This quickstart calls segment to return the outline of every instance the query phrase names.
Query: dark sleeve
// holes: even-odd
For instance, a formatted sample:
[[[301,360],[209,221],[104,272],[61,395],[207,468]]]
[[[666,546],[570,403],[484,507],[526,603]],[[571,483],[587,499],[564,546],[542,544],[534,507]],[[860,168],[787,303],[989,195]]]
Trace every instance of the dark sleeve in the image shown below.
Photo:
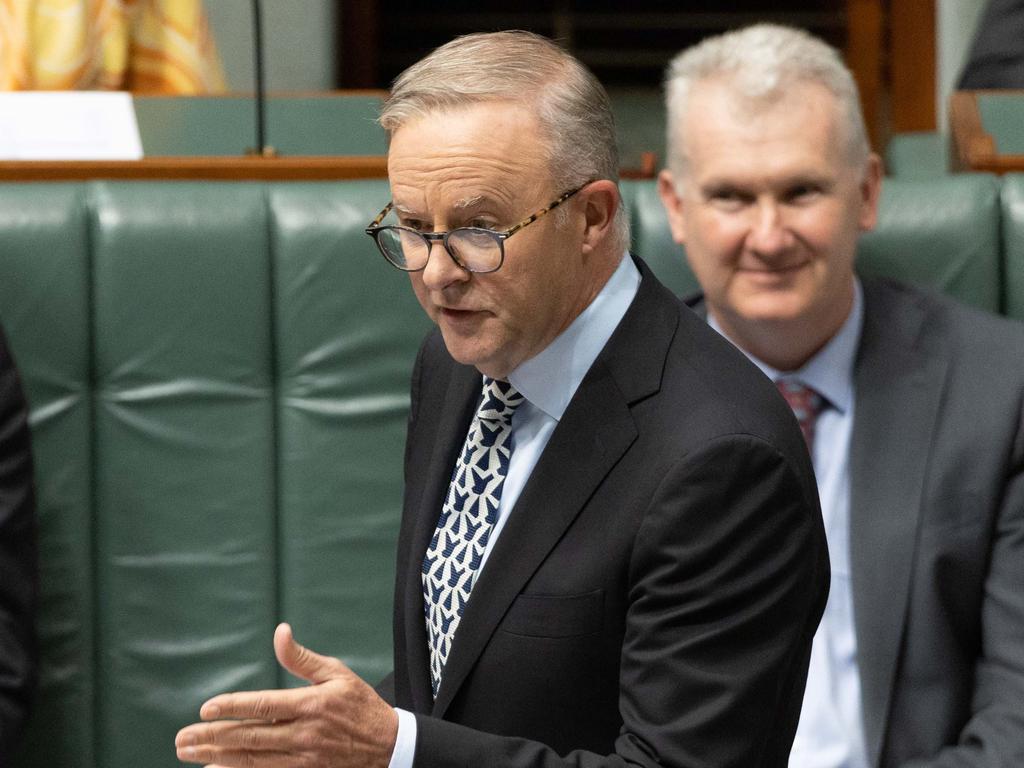
[[[909,761],[904,768],[1017,768],[1024,765],[1024,404],[1022,404],[1017,430],[993,537],[981,611],[981,651],[975,668],[971,715],[956,744],[927,759]]]
[[[541,743],[496,736],[419,715],[415,768],[510,768],[529,765],[538,768],[606,768],[632,766],[671,768],[785,768],[799,715],[812,638],[826,600],[829,577],[827,549],[814,484],[773,447],[756,438],[740,435],[711,440],[700,452],[681,459],[665,477],[648,508],[634,547],[625,640],[621,652],[620,707],[624,723],[611,756],[579,751],[560,756]]]
[[[37,590],[36,535],[32,470],[28,425],[28,410],[5,338],[0,330],[0,765],[5,765],[24,726],[36,673],[34,612]]]
[[[376,693],[387,703],[392,706],[395,706],[394,681],[394,672],[390,673],[377,684],[375,688]]]
[[[972,46],[965,62],[958,86],[959,90],[998,89],[1024,89],[1024,2],[1020,0],[990,0],[980,17]]]

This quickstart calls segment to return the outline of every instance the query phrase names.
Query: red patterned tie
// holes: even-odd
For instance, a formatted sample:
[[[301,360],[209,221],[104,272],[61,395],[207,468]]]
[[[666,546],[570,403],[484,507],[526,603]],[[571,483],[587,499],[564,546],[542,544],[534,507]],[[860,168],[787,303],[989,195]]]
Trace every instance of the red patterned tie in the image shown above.
[[[812,450],[816,420],[823,406],[823,398],[813,389],[796,380],[781,379],[776,381],[776,385],[794,413],[802,432],[809,451]]]

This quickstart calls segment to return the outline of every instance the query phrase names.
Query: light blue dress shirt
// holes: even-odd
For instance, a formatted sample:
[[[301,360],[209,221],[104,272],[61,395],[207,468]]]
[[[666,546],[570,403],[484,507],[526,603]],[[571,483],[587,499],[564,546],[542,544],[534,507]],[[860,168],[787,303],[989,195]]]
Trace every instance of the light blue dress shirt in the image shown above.
[[[609,280],[587,308],[547,348],[509,373],[508,380],[527,399],[515,412],[512,422],[514,447],[499,503],[498,516],[483,555],[481,572],[516,503],[548,441],[585,375],[621,320],[637,293],[641,277],[631,257],[626,254]],[[398,737],[388,768],[411,768],[415,751],[416,721],[412,713],[396,707],[399,718]]]
[[[747,357],[772,380],[795,379],[817,391],[826,401],[816,423],[811,457],[816,475],[831,564],[831,587],[824,614],[813,641],[807,683],[800,719],[789,761],[790,768],[868,768],[865,752],[850,571],[849,542],[850,495],[849,452],[854,416],[854,363],[862,329],[863,299],[861,284],[857,280],[852,310],[837,334],[799,370],[781,373],[747,353]],[[722,330],[709,314],[709,324],[721,334]]]

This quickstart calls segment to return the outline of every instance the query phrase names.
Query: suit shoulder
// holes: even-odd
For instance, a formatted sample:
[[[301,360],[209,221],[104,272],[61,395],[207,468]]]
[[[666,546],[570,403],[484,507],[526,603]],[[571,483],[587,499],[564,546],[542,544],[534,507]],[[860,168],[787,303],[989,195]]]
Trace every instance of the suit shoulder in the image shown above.
[[[670,420],[681,440],[703,442],[730,435],[753,437],[792,456],[804,453],[802,440],[795,440],[799,435],[791,412],[769,379],[730,342],[709,326],[705,320],[686,307],[680,307],[680,323],[668,355],[662,385],[661,400],[671,413]]]
[[[864,283],[866,313],[881,312],[887,324],[894,318],[912,312],[921,313],[919,340],[924,347],[947,355],[952,363],[981,367],[988,370],[993,366],[1008,372],[1014,370],[1024,373],[1024,323],[971,306],[935,291],[892,280],[872,280]]]
[[[459,365],[449,354],[440,331],[435,325],[425,336],[420,345],[415,362],[413,376],[422,380],[430,380],[445,377]]]
[[[419,351],[419,357],[423,363],[428,363],[438,360],[451,359],[447,352],[440,329],[435,325],[428,332],[421,343]]]

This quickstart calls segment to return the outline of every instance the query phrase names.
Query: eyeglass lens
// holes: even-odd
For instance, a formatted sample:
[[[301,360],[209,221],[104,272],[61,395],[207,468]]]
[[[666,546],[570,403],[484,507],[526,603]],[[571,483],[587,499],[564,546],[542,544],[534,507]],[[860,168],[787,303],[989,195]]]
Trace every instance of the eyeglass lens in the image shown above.
[[[501,246],[499,240],[487,231],[470,228],[453,229],[448,235],[447,243],[452,253],[460,264],[471,271],[491,271],[498,268],[501,262]],[[387,227],[378,232],[378,241],[390,261],[400,268],[414,271],[425,268],[430,252],[430,242],[419,233],[409,229],[396,227]]]

